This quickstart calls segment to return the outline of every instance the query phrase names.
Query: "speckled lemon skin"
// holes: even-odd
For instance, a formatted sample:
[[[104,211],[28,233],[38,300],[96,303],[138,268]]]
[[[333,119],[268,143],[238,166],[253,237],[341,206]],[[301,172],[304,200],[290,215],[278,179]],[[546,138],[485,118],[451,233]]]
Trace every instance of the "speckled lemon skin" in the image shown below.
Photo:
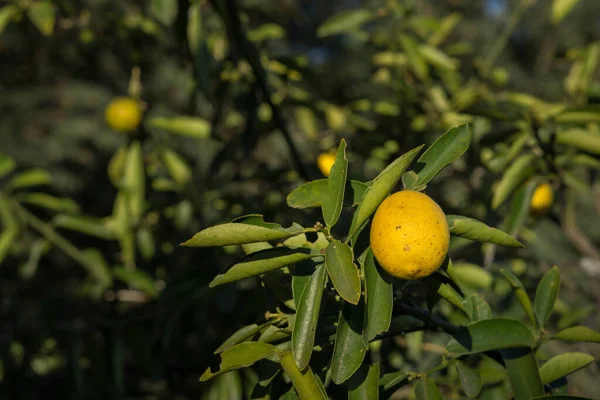
[[[126,97],[117,97],[105,108],[105,119],[108,126],[113,130],[126,133],[134,131],[140,124],[142,117],[142,111],[138,102],[134,99]]]
[[[553,203],[554,197],[552,188],[550,184],[546,183],[542,183],[535,189],[531,199],[530,208],[530,213],[535,216],[541,216],[547,213]]]
[[[383,269],[391,275],[402,279],[415,280],[428,276],[437,270],[443,263],[448,251],[450,238],[450,233],[445,214],[436,202],[426,195],[416,191],[404,190],[387,197],[379,206],[373,218],[370,234],[370,241],[373,254]]]
[[[329,177],[330,171],[334,163],[335,163],[336,155],[335,153],[321,153],[317,158],[317,165],[320,170],[325,177]]]

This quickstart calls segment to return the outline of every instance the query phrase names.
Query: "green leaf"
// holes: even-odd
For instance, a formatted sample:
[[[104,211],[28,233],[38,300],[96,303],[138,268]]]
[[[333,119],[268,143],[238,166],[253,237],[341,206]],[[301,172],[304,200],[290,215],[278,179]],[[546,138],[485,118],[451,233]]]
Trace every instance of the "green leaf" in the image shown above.
[[[15,5],[4,5],[0,10],[0,35],[3,33],[6,27],[14,17],[20,14],[20,8]]]
[[[418,175],[413,171],[406,171],[402,176],[402,181],[404,189],[409,190],[413,188],[416,184],[418,179]]]
[[[434,381],[430,378],[426,376],[418,381],[415,387],[414,392],[417,400],[443,400],[442,396]]]
[[[491,319],[492,315],[491,309],[489,305],[480,295],[474,293],[469,296],[467,300],[471,303],[471,311],[472,309],[471,319],[473,322],[482,320]]]
[[[453,162],[465,153],[469,146],[470,140],[470,130],[468,125],[462,125],[448,131],[434,142],[423,154],[417,161],[415,168],[418,178],[416,185],[424,185],[431,181],[442,169]]]
[[[533,348],[535,344],[535,340],[530,330],[522,323],[516,320],[501,318],[495,318],[475,322],[464,327],[454,334],[447,347],[448,352],[458,355],[463,355],[508,348],[525,347]]]
[[[360,28],[363,24],[372,20],[374,16],[371,11],[364,9],[357,9],[355,10],[350,10],[341,12],[326,20],[317,30],[317,35],[321,38],[333,35],[346,33]]]
[[[535,154],[527,153],[517,158],[506,171],[497,186],[493,194],[492,203],[492,208],[497,209],[511,194],[514,190],[533,174],[534,170],[534,162],[536,158]]]
[[[506,231],[511,235],[516,235],[525,224],[529,215],[531,200],[534,191],[538,184],[537,179],[533,179],[524,185],[524,186],[517,190],[510,203],[508,214],[505,224]]]
[[[336,290],[343,299],[355,305],[359,302],[361,290],[361,285],[357,267],[353,264],[353,254],[352,250],[348,245],[337,240],[333,240],[327,247],[325,255],[325,265],[332,282]]]
[[[211,131],[211,127],[210,122],[198,117],[192,117],[181,116],[177,117],[157,117],[153,118],[148,122],[150,127],[158,128],[167,131],[167,132],[197,139],[206,139],[210,137]]]
[[[505,366],[506,372],[513,390],[515,400],[527,400],[537,396],[543,395],[544,391],[536,359],[532,350],[528,348],[513,348],[500,350]]]
[[[493,243],[513,247],[524,247],[521,243],[506,233],[498,229],[489,226],[475,219],[456,215],[447,215],[448,224],[452,235],[459,236],[468,239],[483,242]]]
[[[431,65],[440,70],[451,71],[455,71],[459,65],[459,62],[434,46],[424,45],[419,45],[419,51],[422,57]]]
[[[300,300],[301,296],[306,286],[310,280],[315,271],[317,266],[314,259],[310,259],[297,263],[294,267],[292,277],[292,293],[294,301],[296,306],[296,311]]]
[[[192,172],[186,161],[179,155],[173,151],[169,150],[165,150],[162,154],[162,159],[165,166],[169,174],[173,180],[182,186],[186,184],[191,180],[192,176]]]
[[[585,124],[589,123],[600,122],[600,106],[596,105],[587,105],[589,106],[572,109],[563,110],[554,117],[555,121],[559,124]]]
[[[129,214],[129,223],[135,225],[140,221],[144,213],[145,205],[145,176],[143,155],[140,142],[135,140],[129,147],[125,164],[123,181],[127,202]]]
[[[556,141],[557,143],[575,147],[590,153],[600,154],[600,133],[588,130],[580,129],[570,129],[565,131],[559,132],[556,136]],[[600,121],[600,110],[598,116]]]
[[[6,190],[9,191],[17,189],[27,188],[35,186],[46,185],[50,184],[52,181],[51,175],[47,171],[40,169],[31,169],[20,173],[16,175],[8,182],[6,186]]]
[[[269,40],[285,38],[287,33],[285,29],[279,25],[274,23],[266,23],[254,29],[248,31],[247,35],[249,40],[256,42],[260,42],[265,40]]]
[[[7,156],[0,154],[0,178],[1,178],[13,171],[16,165],[15,161],[11,158]],[[0,14],[2,11],[2,9],[0,9]],[[5,7],[6,8],[9,6]]]
[[[560,283],[560,270],[555,266],[547,271],[542,278],[536,289],[535,304],[535,314],[540,326],[543,327],[549,318],[551,314],[558,295]]]
[[[69,198],[58,198],[54,196],[43,193],[28,193],[18,197],[21,202],[34,205],[58,212],[75,213],[79,212],[80,207],[76,202]]]
[[[364,363],[348,381],[348,400],[379,400],[379,383],[380,367],[378,362],[371,365],[365,364]]]
[[[301,209],[321,207],[328,192],[328,179],[320,179],[314,181],[308,182],[301,185],[295,189],[287,196],[286,200],[289,207]],[[360,203],[365,193],[369,186],[359,181],[351,180],[346,182],[345,190],[344,191],[345,195],[344,204],[353,206]]]
[[[565,329],[557,333],[550,337],[550,339],[557,339],[566,341],[571,342],[589,342],[600,343],[600,333],[593,330],[585,326],[580,325]]]
[[[262,215],[252,214],[235,219],[230,223],[222,224],[207,228],[197,233],[190,239],[180,246],[193,247],[199,247],[222,246],[270,241],[284,239],[301,234],[304,230],[301,226],[295,223],[290,228],[283,228],[280,224],[264,222]]]
[[[308,249],[292,249],[285,247],[276,247],[253,253],[243,258],[239,263],[235,264],[222,273],[216,276],[210,284],[210,287],[221,285],[261,274],[281,268],[285,266],[291,265],[311,257]]]
[[[322,205],[322,210],[325,223],[327,227],[333,227],[338,220],[341,214],[343,204],[347,173],[348,162],[346,158],[346,142],[342,139],[336,155],[336,159],[331,169],[328,179],[328,186],[325,198]]]
[[[476,398],[479,394],[481,390],[482,386],[482,380],[480,375],[478,371],[470,367],[464,363],[459,361],[455,364],[457,368],[458,373],[462,388],[468,398]]]
[[[418,78],[423,81],[429,81],[429,69],[427,63],[421,54],[419,50],[419,46],[417,42],[411,37],[405,34],[401,34],[397,37],[399,38],[401,47],[407,58],[409,65],[411,69]]]
[[[390,373],[383,375],[380,379],[380,386],[386,391],[392,390],[405,383],[408,382],[409,374],[401,371]]]
[[[594,357],[588,354],[580,352],[571,352],[557,355],[549,360],[540,367],[540,375],[543,383],[548,384],[556,380],[572,373],[587,366],[595,360]]]
[[[552,7],[552,15],[551,19],[554,24],[558,24],[566,17],[579,2],[581,0],[553,0]]]
[[[107,172],[112,184],[116,187],[120,187],[122,178],[123,178],[126,160],[127,158],[127,146],[121,146],[113,155],[110,160],[107,168]]]
[[[546,396],[536,397],[532,399],[530,400],[592,400],[592,399],[581,397],[576,396],[560,395],[550,395]]]
[[[299,369],[303,370],[308,366],[313,350],[315,337],[320,310],[321,301],[327,277],[326,268],[321,264],[315,271],[303,291],[299,301],[296,305],[296,316],[292,333],[292,352],[296,363]]]
[[[150,7],[150,11],[153,17],[166,26],[170,26],[175,20],[177,16],[178,8],[178,4],[177,0],[151,0]]]
[[[218,367],[212,364],[203,374],[200,378],[200,381],[205,381],[211,378],[232,370],[246,367],[251,365],[258,361],[274,354],[277,348],[267,343],[249,342],[244,342],[229,348],[219,355],[219,362]]]
[[[364,261],[362,270],[364,275],[365,285],[365,309],[366,313],[365,320],[365,340],[367,343],[376,337],[380,333],[385,332],[389,329],[392,317],[393,305],[393,281],[381,269],[376,263],[371,249],[369,248]]]
[[[159,292],[156,288],[154,279],[145,271],[138,269],[127,269],[123,267],[115,267],[113,270],[114,277],[131,286],[135,287],[147,295],[152,298],[158,296]]]
[[[337,330],[331,368],[331,376],[334,383],[340,385],[353,375],[360,366],[365,356],[367,348],[364,343],[362,330],[364,313],[363,302],[356,306],[346,303],[344,304],[340,313]]]
[[[59,228],[67,229],[83,233],[92,236],[107,240],[116,239],[115,235],[103,221],[95,218],[64,215],[61,214],[56,216],[52,221],[52,225]]]
[[[246,341],[251,339],[266,326],[271,323],[261,324],[262,325],[253,324],[245,326],[241,328],[233,334],[226,340],[215,350],[214,354],[218,354],[238,344]]]
[[[457,263],[453,264],[452,277],[454,279],[459,283],[470,287],[477,288],[489,289],[493,282],[493,278],[490,272],[478,265],[466,263]]]
[[[527,293],[521,281],[509,270],[505,269],[501,269],[501,272],[505,278],[506,278],[514,292],[521,306],[532,323],[536,325],[537,323],[531,302]]]
[[[187,35],[190,52],[195,56],[197,60],[202,58],[202,52],[200,47],[202,43],[203,36],[202,23],[203,25],[202,16],[202,5],[199,3],[193,3],[189,5],[188,12],[188,23],[186,31]],[[196,67],[206,69],[206,65]]]
[[[376,210],[383,200],[388,196],[390,192],[397,184],[401,177],[423,146],[423,144],[402,155],[386,167],[374,180],[372,184],[366,192],[357,210],[347,237],[351,238],[358,230]]]
[[[31,21],[44,36],[49,36],[53,34],[55,23],[55,8],[51,1],[47,0],[43,0],[35,3],[27,9],[27,15]]]

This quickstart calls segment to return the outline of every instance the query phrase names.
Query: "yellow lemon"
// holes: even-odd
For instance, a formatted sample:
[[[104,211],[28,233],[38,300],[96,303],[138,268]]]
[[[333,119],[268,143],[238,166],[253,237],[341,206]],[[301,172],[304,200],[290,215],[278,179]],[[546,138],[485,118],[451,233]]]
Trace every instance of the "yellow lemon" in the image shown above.
[[[140,124],[142,117],[142,112],[138,101],[134,99],[126,97],[118,97],[111,101],[111,103],[105,108],[105,119],[108,126],[112,129],[121,132],[125,132],[125,133],[134,131]]]
[[[325,177],[329,176],[331,168],[335,162],[336,154],[332,152],[322,153],[318,155],[317,160],[317,165],[320,170]]]
[[[542,183],[535,189],[531,199],[530,208],[530,212],[532,215],[539,216],[544,215],[550,208],[553,202],[554,197],[552,188],[549,183]]]
[[[409,280],[419,279],[429,275],[436,271],[442,264],[448,252],[450,237],[450,233],[446,218],[444,213],[437,203],[428,196],[420,192],[408,190],[404,190],[387,197],[379,206],[373,218],[370,234],[370,241],[373,254],[383,269],[393,276]]]

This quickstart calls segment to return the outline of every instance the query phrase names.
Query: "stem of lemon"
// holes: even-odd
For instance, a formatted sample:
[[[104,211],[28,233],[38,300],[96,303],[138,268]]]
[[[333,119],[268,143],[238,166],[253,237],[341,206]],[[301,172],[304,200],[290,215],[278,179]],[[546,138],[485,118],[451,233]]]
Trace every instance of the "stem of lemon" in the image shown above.
[[[301,399],[306,400],[310,400],[327,399],[322,392],[311,369],[307,366],[303,371],[299,370],[294,360],[291,352],[288,351],[280,354],[280,359],[281,365],[288,376]]]

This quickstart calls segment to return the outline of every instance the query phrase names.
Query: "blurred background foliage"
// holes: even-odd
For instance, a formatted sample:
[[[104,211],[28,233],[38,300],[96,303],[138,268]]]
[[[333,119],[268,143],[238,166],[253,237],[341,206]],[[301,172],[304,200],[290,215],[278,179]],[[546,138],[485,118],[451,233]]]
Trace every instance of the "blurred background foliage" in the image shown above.
[[[473,139],[470,151],[427,186],[427,191],[448,214],[468,215],[517,235],[528,247],[517,252],[454,239],[450,253],[466,283],[493,305],[498,316],[524,317],[498,269],[510,267],[533,292],[539,277],[553,265],[560,265],[563,279],[554,325],[560,329],[580,323],[599,329],[600,221],[600,126],[598,64],[600,60],[600,4],[595,1],[476,0],[338,0],[334,1],[190,0],[21,0],[0,2],[0,59],[2,63],[0,110],[0,222],[0,399],[74,398],[244,399],[259,378],[252,370],[230,373],[208,384],[197,380],[209,364],[212,350],[236,330],[279,306],[270,291],[253,279],[209,291],[206,283],[243,252],[239,248],[180,250],[177,246],[202,228],[256,211],[286,226],[294,220],[310,227],[321,218],[317,211],[305,213],[286,208],[285,196],[302,182],[322,177],[315,159],[345,138],[349,142],[350,177],[368,182],[396,156],[421,143],[431,144],[445,130],[465,122],[471,124]],[[437,364],[445,343],[439,334],[419,332],[383,341],[373,353],[386,370],[422,370]],[[104,122],[104,109],[113,97],[128,95],[140,100],[145,113],[141,127],[130,135],[113,132]],[[532,191],[541,180],[552,183],[556,200],[548,214],[534,219],[526,214]],[[597,363],[569,378],[573,394],[600,398]],[[484,379],[488,386],[480,398],[508,398],[492,364]],[[447,378],[444,394],[461,398],[455,375]],[[443,302],[439,311],[452,322],[462,323],[460,314]],[[541,350],[547,358],[565,349],[555,342]],[[600,357],[600,349],[591,343],[573,346]],[[400,388],[396,398],[410,398],[410,392]]]

